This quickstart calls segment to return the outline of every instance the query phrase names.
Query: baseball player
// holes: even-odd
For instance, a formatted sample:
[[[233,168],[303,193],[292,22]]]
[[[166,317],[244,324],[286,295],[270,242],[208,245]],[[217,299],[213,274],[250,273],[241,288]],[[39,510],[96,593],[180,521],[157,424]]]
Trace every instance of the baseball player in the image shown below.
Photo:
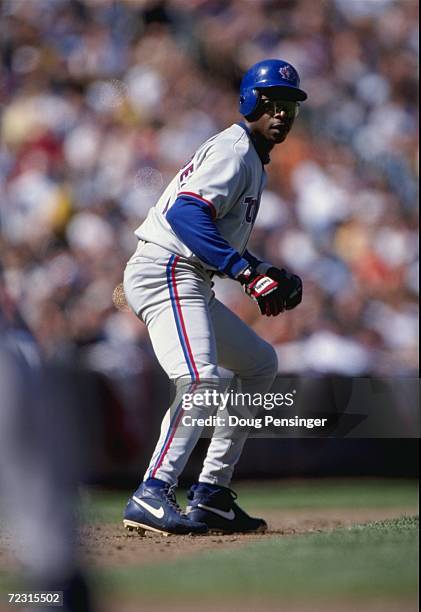
[[[218,380],[218,366],[231,370],[241,385],[242,392],[254,394],[268,392],[277,374],[277,359],[274,349],[217,299],[212,289],[212,278],[215,274],[236,280],[256,303],[263,316],[276,316],[297,306],[302,299],[302,282],[297,276],[258,260],[246,248],[255,221],[266,180],[265,165],[269,163],[271,149],[285,140],[298,113],[299,103],[307,98],[295,67],[283,60],[269,59],[253,65],[243,77],[240,89],[239,109],[244,119],[206,141],[173,179],[135,234],[139,240],[137,250],[128,262],[124,276],[124,290],[129,306],[147,326],[156,356],[169,377],[173,382],[187,381],[192,392]],[[174,492],[180,475],[203,430],[199,425],[183,429],[183,435],[177,435],[184,413],[183,404],[179,393],[164,418],[159,439],[142,483],[130,498],[124,514],[124,524],[127,529],[148,530],[169,534],[206,533],[209,529],[226,533],[264,531],[267,526],[263,519],[250,517],[235,502],[236,494],[229,488],[234,468],[241,454],[247,435],[221,436],[216,432],[211,440],[199,479],[188,494],[190,504],[184,514],[178,505]]]

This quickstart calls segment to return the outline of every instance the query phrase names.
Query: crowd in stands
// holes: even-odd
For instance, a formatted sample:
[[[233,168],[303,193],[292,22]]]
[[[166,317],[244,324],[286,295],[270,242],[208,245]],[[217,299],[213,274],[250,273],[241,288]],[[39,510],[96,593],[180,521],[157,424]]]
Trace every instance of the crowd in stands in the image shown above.
[[[418,3],[414,0],[141,0],[3,0],[2,9],[0,104],[1,118],[0,173],[0,247],[4,286],[47,358],[75,360],[110,377],[123,394],[135,401],[133,381],[157,366],[145,328],[132,313],[115,311],[111,299],[113,287],[121,281],[125,263],[137,245],[134,231],[170,180],[203,141],[240,118],[237,108],[240,75],[252,64],[267,57],[287,59],[297,68],[308,97],[286,142],[272,151],[268,184],[248,249],[258,257],[294,271],[304,279],[304,301],[296,310],[273,319],[264,318],[235,281],[217,279],[216,295],[276,347],[281,373],[409,376],[417,373],[418,272],[417,255],[417,172],[418,154],[417,103]]]

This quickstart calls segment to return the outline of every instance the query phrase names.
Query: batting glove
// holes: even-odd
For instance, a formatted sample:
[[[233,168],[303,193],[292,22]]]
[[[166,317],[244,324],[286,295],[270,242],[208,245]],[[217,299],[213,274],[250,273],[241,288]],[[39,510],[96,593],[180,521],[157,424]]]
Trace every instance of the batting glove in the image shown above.
[[[266,274],[269,277],[279,283],[280,287],[282,288],[285,301],[285,310],[291,310],[301,303],[303,290],[302,282],[299,276],[291,273],[284,269],[279,269],[273,266],[267,269]]]
[[[257,302],[262,315],[271,316],[276,316],[286,308],[284,291],[282,289],[278,281],[265,274],[260,274],[250,267],[244,270],[236,279],[241,283],[246,294]]]

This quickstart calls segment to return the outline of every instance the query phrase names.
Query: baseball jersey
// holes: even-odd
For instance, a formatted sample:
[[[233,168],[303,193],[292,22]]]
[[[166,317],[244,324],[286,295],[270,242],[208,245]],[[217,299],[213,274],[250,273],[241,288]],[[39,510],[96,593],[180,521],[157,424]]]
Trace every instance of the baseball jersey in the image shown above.
[[[135,231],[136,236],[142,240],[154,243],[171,252],[211,270],[217,269],[201,259],[175,234],[166,217],[171,214],[171,208],[181,198],[196,202],[201,206],[206,205],[217,229],[222,238],[241,255],[244,253],[259,207],[261,195],[266,182],[266,174],[261,160],[254,147],[246,128],[240,124],[234,124],[202,144],[192,158],[179,172],[170,183],[156,204],[149,211],[146,219]]]

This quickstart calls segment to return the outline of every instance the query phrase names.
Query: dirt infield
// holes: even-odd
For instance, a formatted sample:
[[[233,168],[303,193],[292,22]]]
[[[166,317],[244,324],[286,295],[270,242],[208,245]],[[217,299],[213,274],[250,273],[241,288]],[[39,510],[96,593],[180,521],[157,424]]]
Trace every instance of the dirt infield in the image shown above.
[[[103,524],[84,526],[80,531],[81,551],[89,567],[125,566],[158,563],[196,554],[203,551],[225,547],[232,548],[275,536],[311,533],[330,530],[339,527],[345,527],[377,520],[384,520],[414,513],[414,508],[389,508],[387,509],[337,509],[281,511],[265,512],[265,518],[268,522],[269,528],[265,534],[250,534],[191,536],[165,536],[149,533],[142,537],[135,532],[127,533],[121,524]]]
[[[127,532],[120,522],[113,524],[94,523],[82,526],[79,530],[80,553],[86,565],[93,568],[126,566],[134,565],[138,566],[174,560],[221,547],[232,548],[276,536],[305,534],[331,530],[337,528],[414,514],[414,508],[352,509],[284,510],[265,512],[264,516],[270,526],[265,534],[246,534],[191,536],[163,536],[159,534],[147,533],[142,537],[135,532]],[[11,550],[11,536],[3,531],[0,534],[0,571],[13,571],[17,566]]]

